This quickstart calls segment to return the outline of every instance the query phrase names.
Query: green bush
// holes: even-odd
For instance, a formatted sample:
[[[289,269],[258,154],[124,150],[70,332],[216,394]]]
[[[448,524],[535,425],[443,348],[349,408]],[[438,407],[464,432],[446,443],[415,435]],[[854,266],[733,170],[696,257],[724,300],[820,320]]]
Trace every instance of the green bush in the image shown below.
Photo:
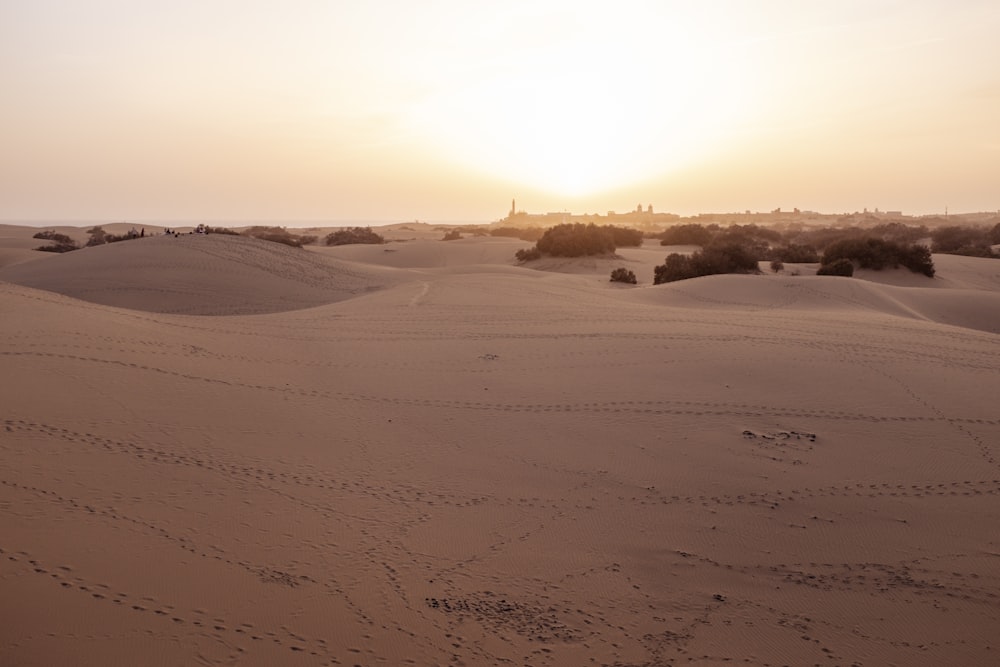
[[[949,226],[937,229],[931,234],[933,251],[941,253],[950,253],[964,247],[986,247],[990,245],[989,231],[982,229],[957,226]]]
[[[615,247],[640,247],[643,242],[643,233],[639,230],[611,225],[605,225],[604,228],[610,230]]]
[[[704,246],[711,242],[719,228],[716,224],[706,227],[700,224],[690,223],[672,227],[666,230],[660,235],[661,241],[661,245],[695,245]]]
[[[848,259],[844,258],[840,258],[828,264],[823,264],[817,271],[817,275],[841,276],[846,277],[852,277],[854,273],[854,264]]]
[[[990,247],[970,246],[963,246],[946,254],[985,258],[1000,258],[1000,254],[993,251]]]
[[[369,228],[357,227],[353,227],[335,231],[325,237],[325,244],[328,246],[334,246],[352,244],[381,244],[385,243],[384,238]]]
[[[619,282],[631,284],[637,284],[637,279],[633,271],[627,269],[623,267],[614,269],[611,273],[610,280],[612,282]]]
[[[677,253],[673,253],[667,256],[664,264],[654,267],[654,284],[659,284],[693,278],[699,275],[695,268],[691,257]]]
[[[820,260],[818,253],[812,246],[792,243],[772,249],[770,253],[775,259],[782,262],[797,263],[814,263]]]
[[[42,231],[33,235],[33,238],[52,241],[51,245],[40,246],[34,249],[38,251],[59,253],[63,253],[79,249],[78,244],[66,235],[52,231]]]
[[[538,251],[545,255],[570,257],[587,256],[613,253],[616,248],[613,233],[608,227],[601,227],[594,224],[573,223],[575,224],[561,224],[546,230],[536,244]]]
[[[308,244],[316,242],[317,237],[310,235],[303,235],[293,234],[283,227],[269,226],[253,226],[241,233],[243,235],[262,240],[279,243],[293,247],[301,247]]]
[[[72,239],[66,235],[51,230],[47,230],[36,233],[32,237],[36,239],[51,240],[60,243],[68,244],[69,243],[73,243]]]
[[[530,248],[518,250],[515,254],[515,258],[520,262],[525,262],[540,259],[543,254],[534,246]]]
[[[665,263],[654,268],[654,284],[659,284],[703,276],[718,274],[736,274],[755,273],[759,271],[756,258],[748,251],[737,244],[729,243],[712,245],[689,256],[674,253],[667,257]]]
[[[901,265],[913,271],[933,278],[934,268],[929,249],[919,244],[906,245],[878,238],[866,237],[838,241],[828,246],[823,255],[821,265],[831,265],[839,259],[846,259],[862,268],[877,270],[888,268],[895,268]]]
[[[109,238],[114,236],[107,232],[99,225],[87,230],[89,237],[86,246],[90,247],[107,243],[109,242]]]

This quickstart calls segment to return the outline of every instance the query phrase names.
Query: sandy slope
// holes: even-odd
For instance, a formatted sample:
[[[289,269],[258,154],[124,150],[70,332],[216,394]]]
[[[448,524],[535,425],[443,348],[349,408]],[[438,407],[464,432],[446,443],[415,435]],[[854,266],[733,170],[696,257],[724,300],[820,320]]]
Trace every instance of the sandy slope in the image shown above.
[[[188,234],[177,236],[157,236],[89,248],[50,257],[44,262],[38,261],[0,268],[0,279],[54,292],[97,303],[146,311],[210,315],[223,315],[283,311],[334,302],[381,287],[387,278],[384,272],[339,266],[314,253],[278,244],[237,236]]]
[[[990,264],[962,262],[955,278],[938,261],[940,279],[956,286],[912,287],[812,276],[720,276],[658,287],[609,285],[604,271],[556,273],[517,267],[493,254],[501,244],[474,240],[383,249],[326,249],[276,254],[238,238],[150,240],[13,265],[0,274],[0,507],[0,664],[687,665],[995,664],[1000,606],[1000,427],[1000,341]],[[131,285],[174,284],[193,274],[190,308],[169,292],[116,297],[115,270]],[[262,314],[234,314],[249,303]]]

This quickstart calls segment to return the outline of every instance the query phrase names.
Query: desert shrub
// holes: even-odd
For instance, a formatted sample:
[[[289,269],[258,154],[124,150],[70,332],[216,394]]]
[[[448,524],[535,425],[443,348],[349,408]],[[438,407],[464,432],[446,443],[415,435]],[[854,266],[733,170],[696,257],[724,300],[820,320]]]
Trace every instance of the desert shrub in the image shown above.
[[[680,255],[675,253],[668,256],[664,264],[654,268],[654,284],[658,284],[697,277],[717,274],[748,273],[758,272],[757,260],[747,249],[732,243],[710,244],[710,246],[689,256]]]
[[[785,265],[779,260],[773,260],[770,264],[771,270],[776,273],[783,271]]]
[[[204,228],[204,233],[209,234],[239,235],[241,234],[236,231],[229,228],[221,227],[212,227],[206,225]],[[312,238],[315,240],[315,237]]]
[[[992,229],[988,231],[987,235],[989,240],[992,245],[1000,244],[1000,223],[997,223]]]
[[[445,233],[442,240],[447,241],[463,239],[460,231],[456,229],[457,230],[452,230]]]
[[[654,267],[654,284],[659,284],[687,279],[697,277],[693,264],[690,256],[673,253],[667,256],[664,264]]]
[[[750,273],[758,271],[757,258],[747,248],[735,243],[712,243],[706,248],[692,255],[692,260],[700,275],[707,275],[727,273]]]
[[[515,254],[516,261],[523,262],[540,259],[542,256],[541,250],[540,252],[537,247],[534,246],[530,248],[518,250]]]
[[[935,273],[929,249],[917,244],[906,245],[878,238],[865,237],[838,241],[825,248],[821,263],[823,265],[832,265],[837,259],[848,259],[862,268],[878,270],[886,268],[895,268],[902,265],[911,270],[932,277]]]
[[[871,235],[900,243],[913,243],[930,235],[928,228],[924,225],[915,226],[906,224],[899,222],[890,222],[876,225],[867,232]]]
[[[989,233],[985,230],[976,228],[956,226],[938,228],[931,233],[932,245],[934,252],[945,253],[950,253],[964,247],[986,247],[990,244]]]
[[[69,240],[66,242],[58,241],[54,241],[50,244],[36,247],[34,250],[46,252],[63,253],[73,251],[79,249],[79,245],[75,241]]]
[[[500,227],[489,230],[490,236],[514,238],[531,242],[535,242],[539,240],[543,234],[543,230],[539,228],[527,228],[505,227]]]
[[[792,243],[787,244],[772,249],[771,254],[775,260],[782,262],[797,263],[814,263],[819,261],[819,256],[816,250],[811,246]]]
[[[612,282],[619,282],[631,284],[637,284],[637,280],[634,272],[623,267],[614,269],[611,273],[610,280]]]
[[[895,261],[895,244],[879,239],[866,237],[860,238],[843,239],[829,245],[824,252],[821,261],[821,265],[830,265],[838,259],[847,259],[858,264],[862,268],[880,270],[889,266],[897,265]]]
[[[536,244],[538,251],[544,255],[570,257],[597,255],[614,252],[616,248],[613,233],[608,226],[601,227],[594,224],[571,223],[557,225],[545,231]]]
[[[854,265],[849,259],[843,258],[835,260],[829,264],[823,264],[817,271],[817,275],[841,276],[848,277],[853,276],[854,270]]]
[[[785,235],[786,245],[798,244],[812,247],[821,250],[833,243],[846,239],[857,238],[864,235],[863,231],[855,227],[820,227],[791,232]]]
[[[1000,258],[1000,254],[993,251],[990,247],[974,246],[964,246],[945,254],[948,254],[985,258]]]
[[[781,233],[776,230],[754,224],[740,225],[736,224],[720,230],[711,241],[715,243],[735,243],[749,248],[754,247],[760,249],[755,254],[767,249],[773,243],[781,242]]]
[[[36,239],[49,240],[64,244],[73,243],[72,239],[66,235],[50,230],[40,231],[32,236]]]
[[[262,240],[279,243],[293,247],[301,247],[309,243],[314,243],[317,237],[313,236],[305,236],[292,233],[283,227],[269,226],[253,226],[241,233],[243,235]]]
[[[898,258],[899,263],[906,268],[916,273],[920,273],[928,277],[934,277],[935,270],[931,256],[930,249],[923,245],[917,244],[911,244],[913,245],[900,247]]]
[[[770,239],[756,232],[761,229],[754,225],[741,226],[735,225],[715,235],[708,247],[716,246],[721,247],[738,246],[756,259],[770,258]]]
[[[700,224],[691,223],[672,227],[666,230],[660,235],[661,241],[661,245],[693,245],[706,246],[714,237],[715,233],[718,229],[718,225],[712,225],[715,229],[711,229]]]
[[[106,244],[135,239],[140,237],[138,233],[122,234],[118,235],[107,232],[100,226],[96,226],[86,231],[90,237],[85,245],[89,247]]]
[[[380,244],[385,243],[384,238],[369,228],[357,227],[353,227],[335,231],[325,237],[325,244],[328,246],[334,246],[350,244]]]
[[[606,229],[610,230],[615,247],[638,247],[642,245],[643,241],[643,233],[639,230],[611,225],[604,225]]]
[[[99,225],[87,230],[88,235],[90,237],[86,243],[88,247],[104,244],[108,242],[108,237],[112,236],[101,227]]]
[[[38,251],[60,253],[76,250],[80,247],[76,242],[66,235],[52,231],[42,231],[33,235],[33,238],[52,241],[52,243],[34,248]]]
[[[45,252],[61,253],[73,251],[78,249],[78,247],[75,243],[71,245],[67,244],[53,243],[49,245],[38,246],[33,250]]]

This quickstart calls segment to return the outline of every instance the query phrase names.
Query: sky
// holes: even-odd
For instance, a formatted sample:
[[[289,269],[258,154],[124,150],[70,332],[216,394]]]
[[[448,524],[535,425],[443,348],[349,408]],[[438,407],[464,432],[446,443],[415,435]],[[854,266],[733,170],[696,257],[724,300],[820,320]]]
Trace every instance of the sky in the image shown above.
[[[798,208],[833,213],[877,208],[919,214],[1000,210],[1000,2],[993,0],[671,0],[588,3],[552,0],[367,0],[171,0],[0,0],[0,219],[9,221],[90,220],[264,220],[311,223],[342,220],[491,222],[507,215],[514,197],[526,212],[621,213],[641,206],[681,214]]]

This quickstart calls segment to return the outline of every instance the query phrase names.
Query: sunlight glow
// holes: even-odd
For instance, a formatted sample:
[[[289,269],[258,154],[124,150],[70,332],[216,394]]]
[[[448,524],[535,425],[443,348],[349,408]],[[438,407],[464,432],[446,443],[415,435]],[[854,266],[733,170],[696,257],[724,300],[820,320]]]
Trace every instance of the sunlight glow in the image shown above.
[[[855,0],[629,0],[584,4],[567,0],[509,0],[496,6],[464,0],[337,2],[322,0],[141,3],[116,0],[4,0],[0,5],[0,72],[6,103],[0,105],[0,216],[10,219],[168,218],[178,216],[263,219],[414,218],[489,220],[504,213],[512,195],[528,210],[610,210],[641,201],[675,212],[799,207],[806,209],[860,210],[864,207],[926,211],[995,209],[1000,93],[994,63],[1000,62],[999,9],[995,0],[950,3]]]
[[[700,43],[678,31],[669,35],[636,35],[636,44],[608,46],[589,31],[580,31],[570,37],[500,59],[483,76],[434,92],[406,113],[410,131],[471,168],[562,195],[579,196],[625,186],[678,169],[710,155],[739,114],[741,97],[747,97],[725,45]]]

